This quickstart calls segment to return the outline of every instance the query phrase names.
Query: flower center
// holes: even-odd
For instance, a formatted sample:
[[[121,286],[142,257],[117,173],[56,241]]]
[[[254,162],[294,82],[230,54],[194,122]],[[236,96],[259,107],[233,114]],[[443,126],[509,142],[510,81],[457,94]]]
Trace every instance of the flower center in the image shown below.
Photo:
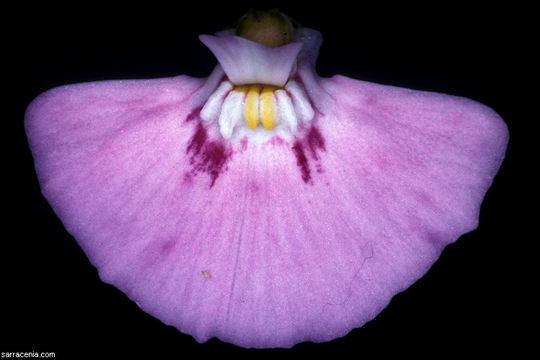
[[[202,119],[208,123],[217,123],[221,133],[226,139],[230,139],[237,133],[241,135],[251,135],[262,132],[286,134],[293,134],[297,132],[300,126],[305,126],[310,124],[314,116],[314,111],[304,89],[300,84],[293,80],[288,81],[284,87],[267,86],[261,85],[235,86],[229,80],[224,80],[209,98],[200,113]]]
[[[266,130],[272,130],[275,126],[275,106],[274,93],[278,88],[271,86],[266,86],[264,87],[257,85],[246,87],[243,86],[234,88],[234,91],[245,93],[247,94],[245,98],[245,121],[248,128],[254,129],[261,123]]]

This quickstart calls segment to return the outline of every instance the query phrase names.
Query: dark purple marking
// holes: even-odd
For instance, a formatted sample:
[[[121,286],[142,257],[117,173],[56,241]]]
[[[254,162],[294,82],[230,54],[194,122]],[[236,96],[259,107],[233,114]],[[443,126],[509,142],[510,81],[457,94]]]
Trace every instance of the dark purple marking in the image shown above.
[[[310,161],[306,155],[306,149],[309,149],[309,153],[313,161],[315,161],[315,168],[318,174],[323,172],[320,162],[320,158],[319,151],[326,151],[325,141],[319,130],[313,125],[302,140],[296,140],[292,148],[292,149],[297,161],[297,165],[300,171],[302,179],[305,183],[312,183],[311,178],[312,180],[311,173],[312,175]]]
[[[193,176],[200,172],[204,172],[208,174],[211,180],[210,188],[212,188],[220,174],[225,170],[225,166],[224,166],[231,156],[231,151],[227,148],[223,142],[209,139],[208,133],[201,123],[198,123],[195,132],[191,138],[186,149],[186,154],[190,155],[190,163],[192,167],[191,173],[186,173],[184,179],[191,181],[192,176]]]
[[[206,131],[202,125],[198,124],[195,134],[192,137],[188,145],[186,153],[192,153],[191,163],[194,164],[194,159],[200,152],[206,141],[208,136]]]
[[[297,166],[299,167],[304,183],[308,183],[311,178],[311,174],[308,160],[305,154],[302,143],[297,140],[292,148],[297,160]]]
[[[308,133],[306,137],[307,141],[307,143],[311,151],[311,153],[314,158],[315,159],[319,159],[317,151],[319,150],[326,151],[324,138],[323,138],[318,129],[314,126],[313,126]]]
[[[191,111],[186,118],[185,121],[187,123],[191,122],[194,119],[198,117],[201,109],[201,107],[200,107]]]

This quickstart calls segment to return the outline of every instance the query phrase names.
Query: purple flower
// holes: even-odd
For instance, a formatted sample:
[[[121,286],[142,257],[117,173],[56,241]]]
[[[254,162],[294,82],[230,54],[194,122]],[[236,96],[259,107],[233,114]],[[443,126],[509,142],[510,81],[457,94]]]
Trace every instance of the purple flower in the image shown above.
[[[206,80],[182,76],[166,79],[98,82],[57,87],[36,98],[27,111],[25,124],[43,194],[99,271],[102,280],[119,288],[147,312],[202,342],[214,337],[245,347],[289,347],[301,341],[326,341],[343,335],[375,317],[395,294],[407,288],[430,268],[446,245],[477,226],[480,204],[504,157],[508,136],[506,125],[491,109],[467,99],[368,83],[343,77],[321,78],[313,71],[322,36],[315,29],[295,28],[285,42],[272,47],[226,32],[200,37],[220,63]]]

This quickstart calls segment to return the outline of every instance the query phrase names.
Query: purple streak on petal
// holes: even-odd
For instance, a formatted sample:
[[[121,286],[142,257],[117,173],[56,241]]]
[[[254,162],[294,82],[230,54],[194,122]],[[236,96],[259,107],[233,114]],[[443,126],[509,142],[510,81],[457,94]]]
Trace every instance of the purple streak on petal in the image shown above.
[[[192,136],[187,145],[186,152],[190,157],[190,164],[192,165],[192,169],[187,173],[189,177],[196,175],[199,172],[206,172],[210,178],[210,188],[212,188],[220,174],[225,170],[225,165],[230,158],[231,154],[231,150],[227,146],[222,139],[216,140],[210,140],[207,131],[199,121]]]
[[[197,119],[198,120],[200,120],[199,115],[202,108],[203,107],[197,107],[189,113],[186,117],[185,122],[187,123]]]
[[[317,160],[319,159],[318,151],[326,151],[325,146],[325,142],[320,132],[316,126],[312,126],[309,131],[306,138],[307,139],[307,143],[311,152],[313,158]]]
[[[308,160],[305,154],[302,142],[298,140],[296,140],[292,148],[297,161],[297,165],[300,171],[302,179],[307,184],[311,179],[311,173]]]
[[[203,126],[198,122],[195,132],[188,143],[186,151],[187,154],[192,154],[191,163],[194,164],[195,162],[195,158],[200,152],[207,139],[207,133]]]
[[[322,168],[320,162],[319,152],[326,151],[325,144],[325,140],[316,126],[311,126],[302,139],[296,139],[291,149],[296,159],[296,163],[300,172],[302,180],[306,183],[312,183],[311,166],[312,166],[309,159],[306,155],[306,149],[309,149],[309,154],[316,167],[318,173],[322,173]]]

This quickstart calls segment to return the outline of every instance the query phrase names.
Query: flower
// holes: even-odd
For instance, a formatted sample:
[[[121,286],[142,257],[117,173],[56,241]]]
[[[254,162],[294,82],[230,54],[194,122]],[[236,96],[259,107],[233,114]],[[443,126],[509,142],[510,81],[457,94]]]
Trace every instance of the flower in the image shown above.
[[[69,232],[73,234],[104,281],[118,287],[147,312],[202,342],[214,337],[245,347],[289,347],[301,341],[326,341],[343,335],[375,317],[397,292],[403,291],[429,269],[446,245],[477,226],[479,207],[504,157],[508,136],[505,124],[491,109],[468,99],[379,85],[342,77],[320,78],[313,69],[322,37],[315,29],[293,28],[287,18],[273,12],[269,19],[272,42],[260,44],[268,30],[255,29],[254,13],[243,20],[239,36],[227,31],[200,37],[220,62],[207,80],[184,76],[153,80],[111,81],[71,85],[53,89],[38,97],[27,110],[25,125],[42,191]]]

